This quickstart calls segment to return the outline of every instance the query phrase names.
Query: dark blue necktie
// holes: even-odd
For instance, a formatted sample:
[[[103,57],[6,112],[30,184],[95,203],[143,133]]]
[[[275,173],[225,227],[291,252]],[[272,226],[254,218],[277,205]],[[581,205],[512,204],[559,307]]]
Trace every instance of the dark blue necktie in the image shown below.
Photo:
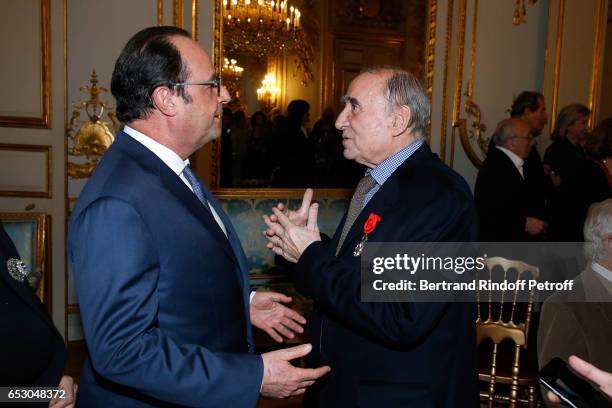
[[[198,180],[196,175],[191,169],[189,165],[184,168],[183,173],[185,177],[191,186],[195,195],[203,205],[209,212],[211,211],[207,200],[202,189],[201,185]]]

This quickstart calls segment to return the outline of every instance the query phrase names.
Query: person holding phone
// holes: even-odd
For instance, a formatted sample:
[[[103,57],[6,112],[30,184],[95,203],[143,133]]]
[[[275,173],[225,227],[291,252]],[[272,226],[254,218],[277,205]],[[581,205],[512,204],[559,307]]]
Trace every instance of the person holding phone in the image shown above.
[[[608,398],[612,398],[612,373],[606,372],[583,360],[576,356],[571,355],[569,359],[569,366],[583,377],[596,385]],[[551,391],[548,391],[546,396],[549,401],[553,403],[561,403],[560,398]]]

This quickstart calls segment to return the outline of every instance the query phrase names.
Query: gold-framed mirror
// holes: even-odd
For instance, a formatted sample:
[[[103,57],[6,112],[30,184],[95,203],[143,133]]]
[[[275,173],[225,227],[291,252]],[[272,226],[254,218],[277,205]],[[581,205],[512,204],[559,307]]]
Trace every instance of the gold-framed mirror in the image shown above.
[[[400,66],[414,73],[425,81],[425,50],[428,21],[432,0],[405,2],[401,0],[280,0],[214,0],[214,61],[225,84],[233,95],[233,102],[227,106],[236,123],[225,123],[221,138],[210,147],[209,183],[216,193],[224,196],[254,194],[270,197],[276,195],[299,197],[306,187],[315,187],[318,195],[348,197],[364,169],[342,157],[341,137],[333,124],[341,108],[340,99],[351,81],[362,68],[375,65],[391,65]],[[287,109],[292,100],[306,100],[309,105],[308,116],[310,120],[294,127],[295,132],[304,134],[297,137],[287,137],[286,127],[282,132],[276,131],[271,117],[278,109],[285,117],[295,119],[296,109]],[[276,38],[276,45],[266,54],[264,45],[271,42],[270,38]],[[278,53],[279,37],[287,51]],[[259,140],[268,140],[268,147],[259,146]],[[297,109],[298,115],[304,119],[303,110]],[[259,26],[260,30],[250,27],[248,23]],[[267,128],[260,126],[265,121]]]

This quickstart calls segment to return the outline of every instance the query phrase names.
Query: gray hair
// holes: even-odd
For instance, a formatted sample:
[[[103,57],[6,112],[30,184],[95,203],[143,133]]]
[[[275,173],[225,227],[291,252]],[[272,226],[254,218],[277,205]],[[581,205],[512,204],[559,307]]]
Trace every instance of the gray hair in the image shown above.
[[[411,114],[410,120],[408,126],[419,138],[423,139],[427,136],[430,117],[430,105],[428,97],[424,89],[417,78],[412,74],[399,68],[393,67],[375,67],[362,70],[361,73],[368,73],[373,74],[388,73],[389,77],[386,81],[383,95],[387,102],[387,111],[390,112],[395,108],[405,106],[410,110]]]
[[[601,260],[605,253],[601,238],[608,234],[612,234],[612,198],[607,200],[593,204],[589,209],[584,226],[584,248],[585,254],[588,260],[595,261]]]
[[[508,118],[499,122],[492,136],[493,143],[498,146],[503,146],[507,141],[515,136],[514,125],[518,119]]]

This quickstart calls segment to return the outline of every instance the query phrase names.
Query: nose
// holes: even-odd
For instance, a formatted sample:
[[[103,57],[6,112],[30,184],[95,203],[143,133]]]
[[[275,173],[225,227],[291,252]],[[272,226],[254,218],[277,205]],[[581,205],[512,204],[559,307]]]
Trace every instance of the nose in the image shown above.
[[[220,89],[220,94],[218,97],[218,99],[221,104],[225,104],[231,101],[231,97],[228,91],[225,86],[222,85]]]
[[[342,130],[348,125],[347,116],[347,106],[345,106],[340,113],[337,119],[336,118],[335,126],[337,129]]]

